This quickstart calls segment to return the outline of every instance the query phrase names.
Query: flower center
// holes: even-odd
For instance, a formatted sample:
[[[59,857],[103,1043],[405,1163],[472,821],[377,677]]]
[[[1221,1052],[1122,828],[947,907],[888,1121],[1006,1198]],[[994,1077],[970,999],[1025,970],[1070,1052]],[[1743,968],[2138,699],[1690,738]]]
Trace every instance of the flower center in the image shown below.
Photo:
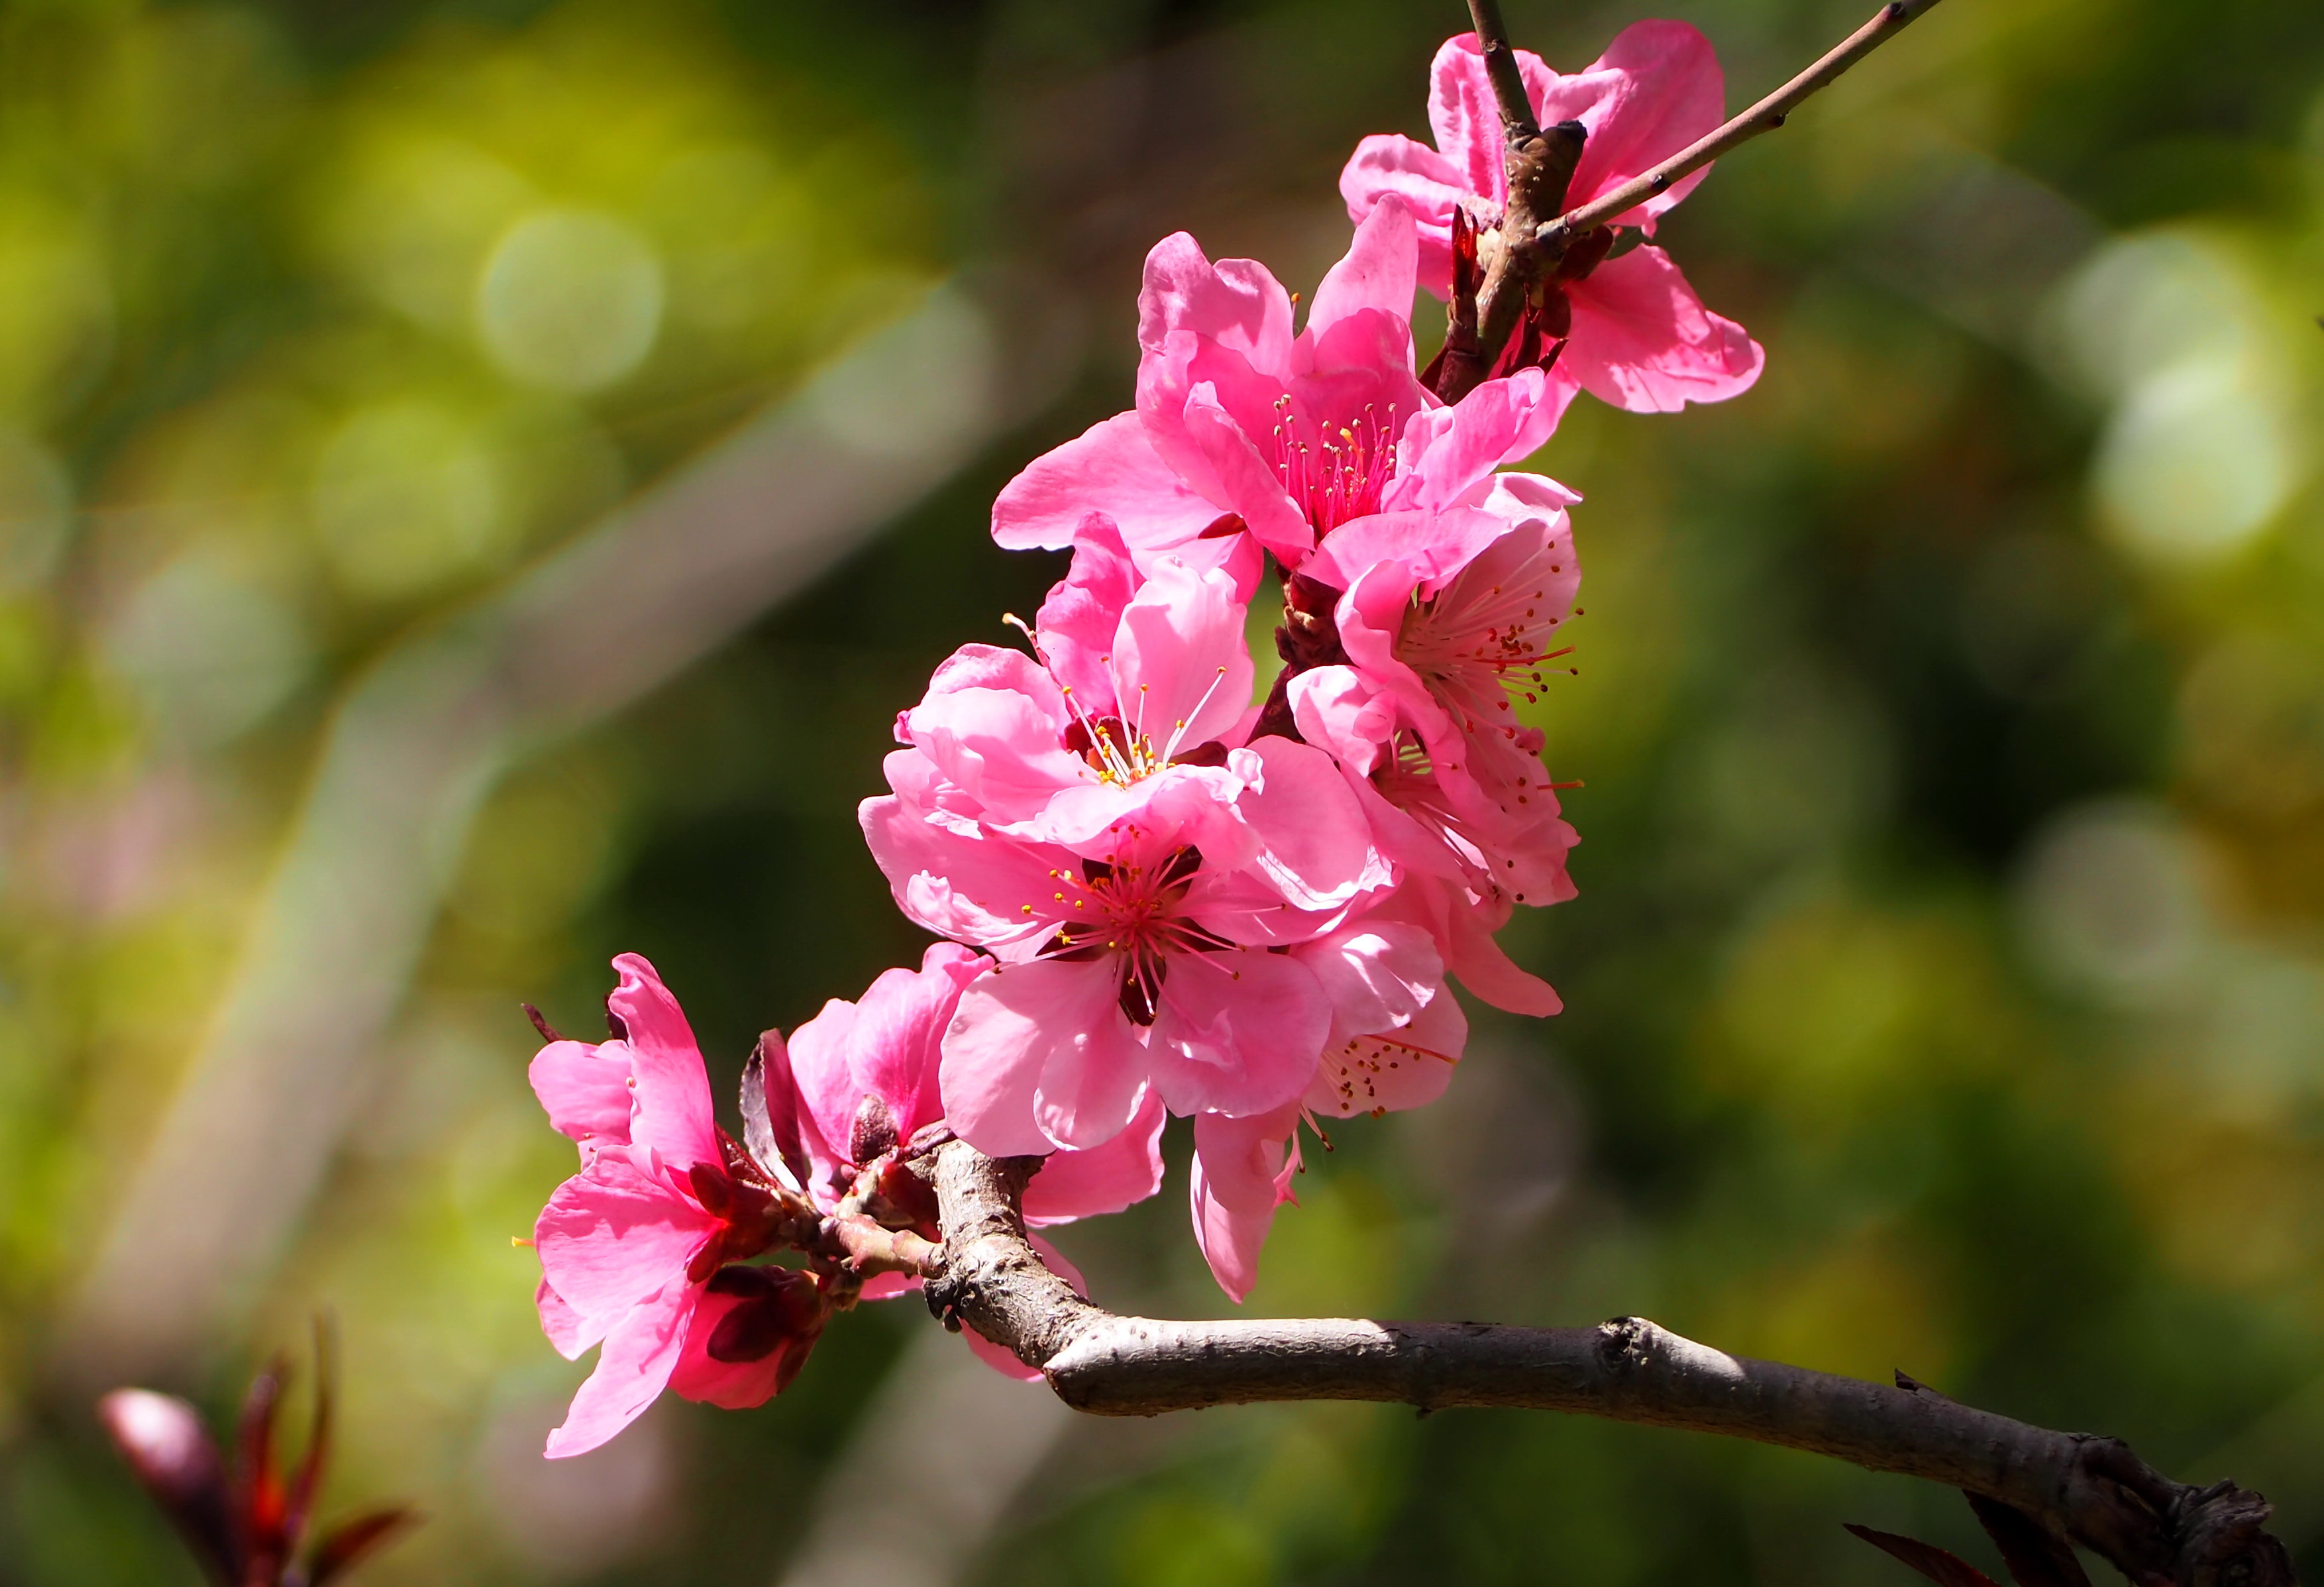
[[[1189,885],[1203,862],[1199,850],[1190,846],[1175,850],[1155,865],[1083,860],[1078,872],[1059,868],[1048,873],[1059,885],[1052,902],[1074,912],[1040,951],[1040,957],[1077,960],[1115,955],[1120,966],[1120,1004],[1126,1016],[1139,1026],[1152,1025],[1171,954],[1231,948],[1234,945],[1179,913]]]
[[[1545,589],[1459,578],[1431,600],[1415,599],[1400,627],[1395,647],[1396,657],[1413,669],[1437,696],[1462,715],[1465,728],[1473,732],[1497,713],[1511,712],[1510,692],[1522,693],[1528,704],[1538,698],[1533,691],[1543,684],[1540,664],[1570,653],[1570,646],[1551,652],[1544,648],[1563,616],[1544,614]]]
[[[1275,405],[1278,418],[1273,430],[1277,475],[1319,538],[1342,522],[1379,512],[1383,491],[1395,476],[1397,427],[1395,405],[1389,405],[1384,421],[1370,403],[1351,424],[1317,426],[1312,438],[1303,437],[1288,395],[1278,398]]]

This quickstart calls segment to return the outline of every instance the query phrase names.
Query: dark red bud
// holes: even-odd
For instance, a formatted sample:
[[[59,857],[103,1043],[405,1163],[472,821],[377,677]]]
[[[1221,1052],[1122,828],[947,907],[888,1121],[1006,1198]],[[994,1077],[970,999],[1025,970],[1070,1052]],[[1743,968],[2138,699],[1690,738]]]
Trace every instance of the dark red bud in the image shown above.
[[[860,1102],[850,1130],[849,1160],[859,1165],[869,1164],[893,1149],[899,1139],[899,1127],[893,1112],[885,1100],[876,1094],[866,1094]]]
[[[712,1359],[733,1364],[757,1361],[786,1347],[810,1346],[820,1333],[827,1315],[819,1280],[811,1274],[784,1268],[730,1266],[720,1270],[708,1286],[711,1293],[742,1297],[716,1324],[706,1349]]]
[[[220,1582],[237,1583],[242,1573],[240,1554],[230,1518],[229,1498],[223,1458],[191,1406],[178,1398],[142,1389],[127,1389],[106,1393],[97,1403],[98,1416],[134,1476],[172,1522],[208,1573]]]

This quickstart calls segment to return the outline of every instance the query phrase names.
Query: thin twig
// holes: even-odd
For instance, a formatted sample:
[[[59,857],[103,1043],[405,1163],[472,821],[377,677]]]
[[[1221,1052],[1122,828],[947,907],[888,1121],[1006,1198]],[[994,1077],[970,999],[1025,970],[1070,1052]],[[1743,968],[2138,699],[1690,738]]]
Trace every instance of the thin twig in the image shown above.
[[[1507,141],[1513,145],[1540,132],[1498,0],[1468,0],[1468,6],[1489,78],[1496,96]]]
[[[1232,1403],[1333,1399],[1405,1402],[1426,1410],[1486,1406],[1550,1409],[1732,1436],[1831,1455],[1872,1470],[1922,1477],[2002,1501],[2113,1562],[2137,1587],[2294,1587],[2289,1555],[2264,1529],[2266,1501],[2227,1482],[2198,1490],[2161,1477],[2116,1440],[2038,1429],[1918,1389],[1866,1383],[1786,1365],[1732,1357],[1632,1317],[1579,1330],[1330,1319],[1187,1324],[1116,1315],[1084,1300],[1043,1265],[1027,1238],[1019,1206],[1039,1158],[990,1159],[955,1140],[918,1163],[936,1188],[945,1241],[926,1287],[931,1309],[954,1325],[964,1321],[1039,1370],[1066,1405],[1099,1415],[1144,1415]]]
[[[1564,242],[1614,219],[1753,137],[1784,125],[1792,109],[1831,83],[1935,4],[1938,0],[1893,0],[1847,39],[1784,86],[1677,154],[1597,198],[1551,221],[1536,233],[1536,242],[1554,258],[1563,252]]]

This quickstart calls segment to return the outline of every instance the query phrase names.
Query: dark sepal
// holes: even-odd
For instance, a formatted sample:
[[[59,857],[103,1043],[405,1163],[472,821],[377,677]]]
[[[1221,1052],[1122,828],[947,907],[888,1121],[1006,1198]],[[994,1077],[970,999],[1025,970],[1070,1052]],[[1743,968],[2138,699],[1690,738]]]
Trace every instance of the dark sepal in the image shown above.
[[[2000,1587],[1989,1576],[1947,1551],[1918,1540],[1849,1523],[1844,1529],[1892,1555],[1922,1575],[1946,1587]]]
[[[110,1391],[97,1401],[97,1416],[134,1477],[179,1532],[208,1576],[224,1587],[241,1587],[243,1556],[232,1518],[231,1501],[224,1458],[193,1407],[182,1399],[136,1388]]]
[[[287,1358],[278,1353],[254,1379],[244,1399],[237,1426],[233,1479],[235,1519],[244,1554],[246,1574],[266,1582],[275,1581],[290,1555],[285,1528],[288,1497],[275,1465],[274,1419],[290,1370]]]
[[[761,1034],[753,1058],[760,1075],[760,1107],[767,1124],[767,1145],[764,1150],[754,1141],[751,1149],[770,1168],[779,1161],[802,1189],[810,1184],[813,1170],[803,1145],[798,1112],[799,1096],[785,1044],[779,1030],[770,1029]],[[750,1114],[746,1082],[745,1115],[747,1131]]]
[[[740,1085],[740,1110],[744,1127],[742,1140],[750,1155],[764,1166],[780,1161],[774,1137],[766,1093],[766,1067],[762,1051],[770,1031],[762,1037],[745,1065]]]
[[[566,1039],[545,1019],[538,1008],[529,1002],[521,1002],[520,1006],[544,1041],[553,1044]]]
[[[359,1560],[375,1550],[393,1533],[420,1520],[417,1512],[407,1508],[396,1507],[371,1512],[342,1524],[320,1539],[306,1572],[307,1587],[323,1587]]]
[[[312,1518],[314,1501],[328,1461],[334,1422],[334,1396],[337,1364],[334,1330],[327,1317],[318,1315],[314,1324],[316,1374],[315,1399],[309,1441],[289,1486],[282,1525],[285,1557],[296,1553]]]
[[[2006,1564],[2018,1587],[2091,1587],[2089,1577],[2070,1545],[2023,1511],[1982,1495],[1965,1492],[1964,1496],[1983,1527],[2000,1550]]]

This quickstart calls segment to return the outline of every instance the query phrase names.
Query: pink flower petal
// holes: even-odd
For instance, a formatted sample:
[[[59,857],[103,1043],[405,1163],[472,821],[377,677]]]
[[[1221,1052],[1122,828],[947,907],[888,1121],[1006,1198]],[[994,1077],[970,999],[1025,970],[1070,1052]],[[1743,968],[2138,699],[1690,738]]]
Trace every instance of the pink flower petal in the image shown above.
[[[1314,1082],[1303,1101],[1315,1114],[1342,1118],[1413,1109],[1437,1100],[1446,1088],[1465,1046],[1468,1030],[1466,1016],[1451,992],[1441,991],[1406,1022],[1389,1031],[1354,1038],[1327,1048]]]
[[[1267,1112],[1299,1095],[1309,1084],[1330,1024],[1330,1006],[1312,971],[1290,958],[1259,949],[1172,955],[1147,1048],[1156,1086],[1173,1113],[1214,1112],[1240,1116]]]
[[[563,1039],[542,1047],[530,1065],[529,1078],[554,1128],[584,1144],[585,1158],[592,1143],[628,1144],[632,1098],[629,1084],[631,1066],[628,1045],[616,1041],[597,1045]]]
[[[1089,513],[1073,542],[1073,559],[1066,577],[1049,590],[1036,622],[1043,656],[1058,681],[1072,690],[1074,700],[1084,715],[1098,718],[1115,714],[1112,675],[1105,661],[1112,652],[1123,611],[1137,594],[1142,577],[1117,525],[1103,513]]]
[[[953,943],[937,943],[926,949],[920,970],[890,969],[877,978],[861,999],[847,1046],[849,1068],[857,1094],[877,1095],[889,1106],[901,1140],[944,1116],[938,1082],[940,1045],[962,992],[991,963],[985,956]]]
[[[1091,962],[1041,960],[990,971],[967,989],[943,1040],[941,1082],[946,1116],[956,1133],[989,1156],[1046,1154],[1058,1143],[1044,1129],[1045,1121],[1096,1146],[1127,1124],[1138,1103],[1137,1046],[1117,1005],[1120,968],[1111,955]]]
[[[1167,1115],[1158,1094],[1150,1093],[1131,1124],[1105,1144],[1086,1151],[1058,1151],[1048,1156],[1025,1192],[1022,1207],[1028,1223],[1038,1226],[1118,1212],[1157,1193],[1165,1170],[1159,1141]]]
[[[1407,321],[1413,310],[1417,250],[1414,212],[1399,195],[1385,194],[1359,222],[1347,254],[1327,272],[1316,291],[1308,312],[1306,330],[1319,338],[1341,321],[1361,310],[1380,310],[1399,321]]]
[[[642,955],[624,953],[613,962],[622,979],[608,1006],[624,1026],[631,1054],[633,1109],[629,1135],[633,1145],[652,1150],[675,1168],[721,1161],[706,1074],[694,1036],[677,1001]]]
[[[1590,132],[1567,196],[1566,208],[1577,208],[1650,169],[1712,132],[1725,119],[1723,75],[1711,42],[1699,30],[1681,21],[1648,20],[1631,24],[1614,39],[1600,60],[1577,76],[1559,78],[1535,97],[1545,125],[1568,119],[1581,120]],[[1616,226],[1646,226],[1683,199],[1709,172],[1704,166],[1616,219]]]
[[[1213,740],[1233,724],[1250,700],[1254,673],[1245,638],[1243,613],[1231,576],[1220,570],[1196,573],[1174,558],[1165,558],[1123,612],[1114,640],[1112,671],[1120,709],[1130,733],[1167,757]]]
[[[1243,355],[1254,369],[1279,375],[1287,374],[1292,337],[1292,310],[1287,292],[1263,265],[1253,260],[1228,259],[1212,264],[1191,235],[1180,232],[1164,239],[1148,253],[1139,301],[1139,345],[1150,352],[1159,352],[1175,333],[1189,332]]]
[[[997,496],[992,512],[992,533],[999,545],[1010,549],[1066,549],[1093,509],[1102,509],[1131,543],[1168,546],[1194,537],[1218,517],[1220,509],[1190,491],[1157,454],[1139,414],[1126,412],[1102,421],[1027,466]]]
[[[564,1423],[549,1435],[545,1453],[550,1459],[573,1457],[601,1446],[638,1417],[664,1389],[678,1362],[699,1287],[687,1284],[680,1278],[629,1310],[606,1334],[595,1369],[576,1396]]]
[[[788,1039],[788,1065],[804,1111],[802,1143],[808,1150],[813,1172],[807,1188],[812,1193],[827,1192],[833,1173],[845,1162],[853,1118],[862,1094],[849,1066],[850,1040],[860,1016],[856,1003],[831,998],[816,1015],[795,1028]]]
[[[610,1149],[555,1192],[537,1222],[535,1239],[546,1281],[576,1315],[599,1324],[641,1304],[680,1276],[718,1223],[696,1203],[640,1168],[633,1149]]]
[[[1606,402],[1634,411],[1676,411],[1689,401],[1718,401],[1745,391],[1756,381],[1764,364],[1764,351],[1739,325],[1707,311],[1675,263],[1659,248],[1646,245],[1609,261],[1567,291],[1572,311],[1572,332],[1559,362],[1559,372]]]
[[[1372,134],[1362,139],[1342,171],[1339,185],[1351,220],[1361,223],[1382,199],[1392,195],[1404,200],[1416,224],[1416,283],[1442,300],[1450,294],[1452,271],[1451,229],[1453,209],[1465,191],[1460,167],[1429,146],[1399,134]]]
[[[1296,1137],[1297,1108],[1290,1104],[1263,1115],[1237,1119],[1205,1112],[1195,1119],[1195,1158],[1189,1186],[1196,1239],[1221,1288],[1240,1305],[1256,1280],[1259,1256],[1279,1205],[1291,1199],[1289,1186],[1300,1165]]]

